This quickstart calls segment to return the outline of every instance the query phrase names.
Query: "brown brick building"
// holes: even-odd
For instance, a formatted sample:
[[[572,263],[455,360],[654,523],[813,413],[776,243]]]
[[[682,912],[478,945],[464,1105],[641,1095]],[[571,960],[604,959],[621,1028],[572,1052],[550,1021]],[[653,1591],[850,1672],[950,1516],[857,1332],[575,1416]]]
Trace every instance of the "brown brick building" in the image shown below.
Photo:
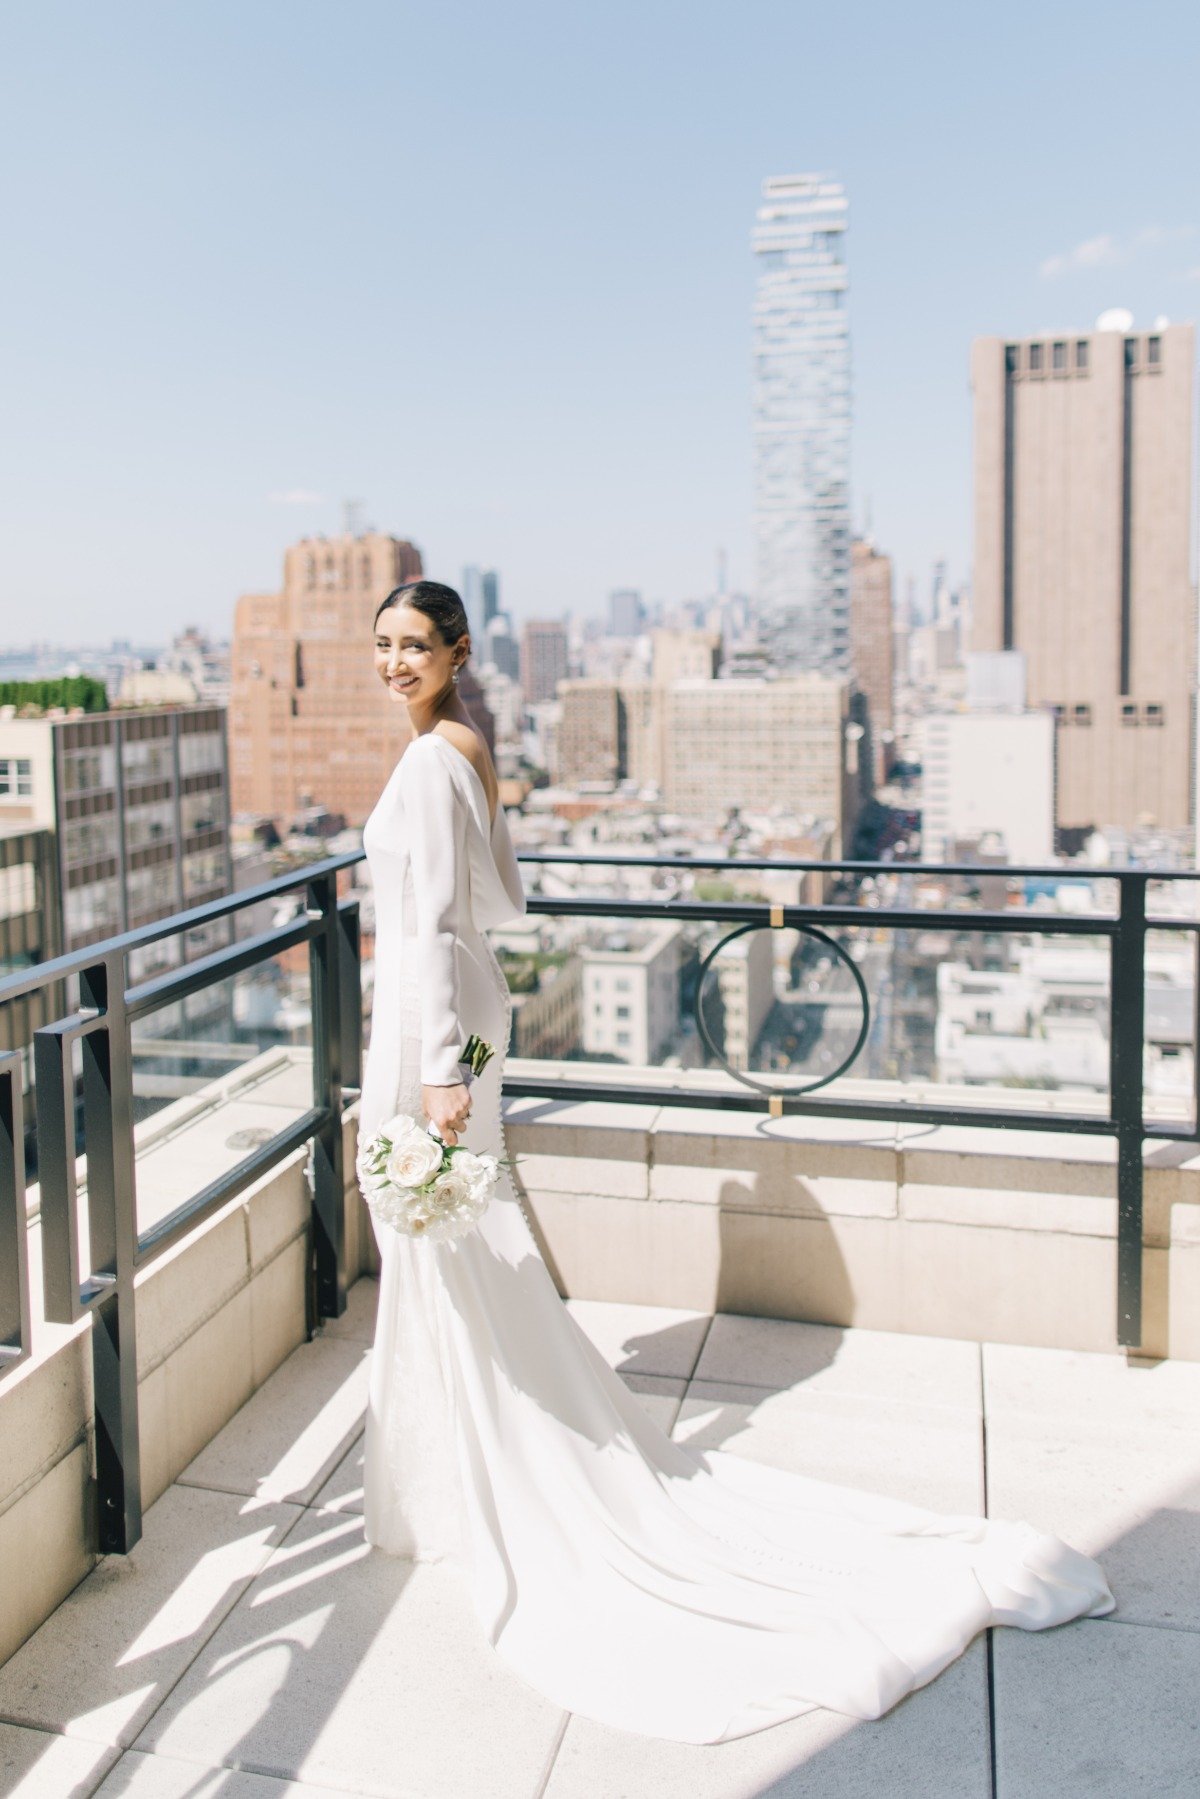
[[[868,742],[874,783],[885,781],[892,760],[893,702],[893,570],[891,558],[877,551],[871,542],[860,539],[852,542],[850,596],[851,652],[856,688],[866,696]]]
[[[236,603],[229,715],[230,786],[233,811],[263,814],[284,827],[304,806],[318,803],[358,826],[366,820],[408,737],[406,709],[390,698],[374,668],[372,627],[376,606],[396,585],[422,576],[421,556],[413,544],[379,533],[303,540],[285,552],[283,588],[278,594],[247,594]]]

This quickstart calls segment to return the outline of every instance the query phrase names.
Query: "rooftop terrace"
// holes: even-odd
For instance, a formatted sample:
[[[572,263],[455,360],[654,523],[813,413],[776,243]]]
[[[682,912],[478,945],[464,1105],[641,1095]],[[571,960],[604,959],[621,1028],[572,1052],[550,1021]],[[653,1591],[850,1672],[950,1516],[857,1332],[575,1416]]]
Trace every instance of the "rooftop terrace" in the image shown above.
[[[564,1714],[510,1673],[483,1640],[452,1570],[394,1560],[364,1545],[361,1529],[361,1432],[376,1283],[360,1280],[345,1315],[294,1352],[145,1513],[145,1535],[129,1556],[105,1558],[0,1672],[0,1786],[15,1799],[116,1799],[279,1799],[336,1792],[413,1799],[642,1799],[856,1798],[870,1792],[896,1799],[1101,1799],[1194,1794],[1200,1761],[1195,1695],[1200,1689],[1200,1438],[1200,1366],[859,1330],[687,1310],[569,1301],[580,1322],[653,1413],[679,1438],[949,1511],[1029,1518],[1100,1558],[1119,1602],[1116,1614],[1037,1635],[1000,1629],[881,1721],[864,1725],[824,1710],[729,1744],[699,1748],[628,1735]]]

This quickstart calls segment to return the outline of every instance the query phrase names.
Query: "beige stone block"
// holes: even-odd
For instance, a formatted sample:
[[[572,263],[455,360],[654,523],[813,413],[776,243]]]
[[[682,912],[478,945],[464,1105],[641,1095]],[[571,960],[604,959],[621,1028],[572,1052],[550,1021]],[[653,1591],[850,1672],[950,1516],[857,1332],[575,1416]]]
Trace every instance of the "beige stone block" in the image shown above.
[[[653,1199],[714,1204],[738,1210],[771,1211],[817,1217],[832,1214],[893,1217],[897,1209],[897,1158],[893,1149],[852,1140],[798,1140],[769,1132],[765,1127],[786,1121],[759,1121],[760,1131],[731,1133],[667,1130],[661,1119],[653,1137],[650,1194]]]
[[[25,1363],[6,1377],[0,1389],[0,1416],[3,1432],[3,1454],[0,1458],[0,1513],[83,1440],[93,1410],[90,1335],[86,1329],[71,1336],[54,1352]]]
[[[246,1227],[242,1206],[235,1200],[195,1233],[149,1264],[136,1279],[136,1296],[139,1380],[143,1378],[170,1355],[237,1292],[244,1289],[248,1278]]]
[[[0,1516],[0,1663],[8,1660],[88,1573],[95,1559],[91,1548],[93,1503],[88,1445],[84,1442],[70,1450]]]
[[[904,1220],[898,1231],[896,1324],[882,1327],[987,1341],[1106,1351],[1116,1349],[1116,1251],[1114,1242],[1070,1235],[991,1228],[969,1229],[951,1225]],[[876,1323],[860,1313],[855,1322]]]
[[[253,1391],[251,1303],[249,1289],[245,1287],[183,1343],[138,1387],[143,1448],[143,1479],[146,1491],[157,1497],[242,1406]]]
[[[285,1245],[307,1230],[311,1211],[311,1198],[304,1171],[305,1155],[301,1152],[272,1171],[243,1195],[241,1201],[245,1214],[250,1271],[255,1271],[273,1259]]]
[[[179,1482],[262,1498],[307,1504],[363,1430],[367,1390],[369,1350],[360,1342],[317,1339],[301,1345],[181,1472]]]
[[[524,1110],[513,1106],[505,1113],[504,1132],[507,1152],[515,1161],[519,1185],[530,1192],[593,1193],[637,1199],[648,1196],[652,1125],[657,1109],[612,1102],[567,1103],[531,1100]]]
[[[720,1213],[716,1310],[833,1324],[860,1324],[883,1330],[900,1329],[899,1232],[897,1221],[835,1217],[822,1220],[731,1212]],[[925,1334],[967,1334],[949,1331]]]
[[[301,1782],[283,1782],[248,1771],[224,1768],[210,1772],[198,1770],[195,1764],[129,1749],[122,1755],[108,1776],[92,1795],[92,1799],[330,1799],[330,1789]]]
[[[1170,1252],[1168,1288],[1169,1350],[1171,1356],[1200,1362],[1200,1246],[1176,1244]]]
[[[258,1388],[306,1337],[306,1288],[308,1276],[308,1237],[302,1236],[291,1241],[267,1264],[258,1270],[249,1285],[251,1326],[252,1383]]]
[[[531,1196],[538,1223],[545,1235],[564,1293],[574,1298],[598,1299],[708,1311],[714,1308],[720,1271],[720,1214],[715,1208],[648,1203],[635,1200],[545,1192]]]
[[[1055,1233],[1112,1239],[1118,1221],[1116,1196],[1083,1195],[1048,1187],[1040,1190],[986,1186],[950,1181],[945,1184],[905,1181],[900,1190],[900,1214],[907,1220],[1029,1232]],[[1040,1165],[1044,1177],[1056,1173]],[[1062,1164],[1064,1174],[1069,1179],[1070,1164]]]

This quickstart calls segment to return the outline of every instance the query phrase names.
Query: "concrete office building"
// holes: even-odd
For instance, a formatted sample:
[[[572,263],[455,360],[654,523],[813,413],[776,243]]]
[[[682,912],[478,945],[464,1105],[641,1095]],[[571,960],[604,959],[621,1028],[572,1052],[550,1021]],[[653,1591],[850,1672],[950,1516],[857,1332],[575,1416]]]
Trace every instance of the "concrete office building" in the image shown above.
[[[76,716],[0,717],[0,809],[0,826],[48,829],[54,833],[62,948],[69,952],[232,891],[224,708],[199,705],[140,711],[120,710]],[[132,976],[165,960],[168,946],[153,946],[130,957]],[[213,946],[228,939],[220,925],[204,940]],[[202,947],[198,938],[188,945],[193,955]]]
[[[266,816],[283,829],[306,807],[318,803],[360,827],[369,815],[409,736],[406,709],[389,695],[373,665],[373,623],[376,607],[396,585],[422,576],[421,557],[412,544],[377,532],[358,536],[304,539],[285,552],[283,588],[277,594],[247,594],[237,601],[233,641],[230,722],[231,797],[234,812]]]
[[[812,670],[843,677],[851,673],[849,468],[851,412],[846,237],[849,205],[842,185],[825,177],[807,174],[766,179],[753,235],[757,274],[753,320],[756,594],[764,635],[779,667]]]
[[[849,689],[846,684],[814,673],[786,678],[675,682],[665,690],[664,796],[671,809],[691,818],[720,819],[731,807],[767,813],[777,811],[831,822],[837,856],[852,830],[857,804],[857,775],[848,772],[846,752]]]
[[[523,628],[521,643],[521,682],[526,705],[531,707],[556,699],[558,682],[568,675],[568,641],[567,626],[561,620],[546,621],[527,621]]]
[[[1135,330],[1129,314],[1106,314],[1094,331],[1012,340],[986,337],[973,345],[975,536],[972,649],[1025,652],[1030,705],[1051,708],[1058,723],[1057,817],[1060,827],[1186,827],[1191,819],[1195,612],[1190,570],[1191,546],[1194,330],[1189,324]]]
[[[894,682],[893,643],[893,571],[891,558],[878,551],[870,541],[859,539],[852,544],[851,569],[851,647],[855,686],[866,700],[865,719],[871,771],[875,785],[885,780],[892,761]]]

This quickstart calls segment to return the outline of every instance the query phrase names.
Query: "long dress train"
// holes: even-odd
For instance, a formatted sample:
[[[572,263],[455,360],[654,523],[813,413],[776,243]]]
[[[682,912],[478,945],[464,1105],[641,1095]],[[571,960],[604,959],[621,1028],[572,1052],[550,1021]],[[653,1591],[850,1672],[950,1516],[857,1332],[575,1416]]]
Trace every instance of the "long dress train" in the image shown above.
[[[1115,1601],[1096,1562],[1028,1525],[941,1514],[671,1440],[593,1347],[559,1297],[509,1178],[504,1173],[479,1229],[453,1243],[422,1243],[379,1229],[382,1270],[366,1432],[366,1538],[384,1552],[420,1559],[448,1558],[461,1572],[488,1640],[519,1675],[566,1709],[620,1728],[693,1743],[724,1741],[820,1707],[871,1720],[941,1672],[986,1625],[1039,1629],[1112,1610]],[[407,747],[363,831],[376,902],[375,990],[359,1127],[365,1137],[399,1110],[421,1116],[421,1083],[457,1080],[457,1052],[475,1030],[499,1051],[472,1085],[472,1118],[460,1142],[505,1155],[499,1100],[511,1010],[507,984],[484,932],[525,912],[524,896],[503,805],[490,825],[483,783],[467,757],[435,731]]]

